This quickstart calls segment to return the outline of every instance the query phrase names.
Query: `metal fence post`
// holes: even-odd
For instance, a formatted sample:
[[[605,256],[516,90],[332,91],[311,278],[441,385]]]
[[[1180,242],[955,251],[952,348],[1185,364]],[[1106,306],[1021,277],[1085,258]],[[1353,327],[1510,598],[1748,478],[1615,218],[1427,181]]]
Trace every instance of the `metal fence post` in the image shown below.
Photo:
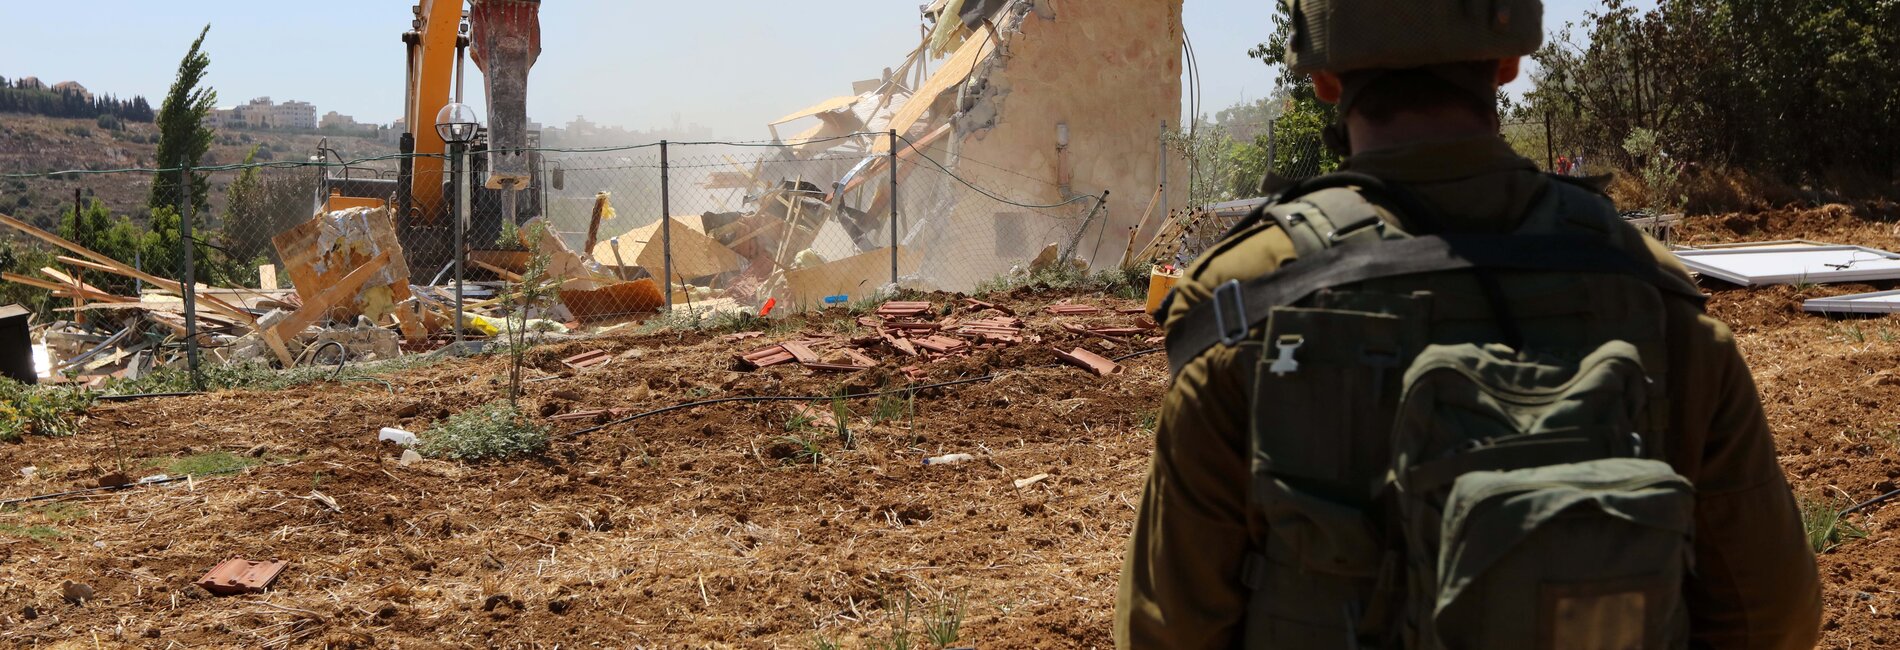
[[[452,217],[453,248],[452,255],[454,272],[455,324],[455,340],[458,351],[464,339],[465,319],[464,311],[465,241],[466,219],[469,206],[468,144],[451,144],[453,154],[452,169],[454,191]]]
[[[1267,123],[1267,175],[1275,175],[1278,173],[1277,166],[1277,142],[1275,124],[1272,120]]]
[[[896,130],[889,130],[890,153],[890,172],[891,176],[889,209],[890,223],[890,241],[891,255],[890,259],[891,275],[891,282],[894,287],[898,282],[899,275],[898,264],[898,229],[899,225],[898,216],[898,136]]]
[[[670,194],[668,145],[666,139],[659,142],[660,150],[661,198],[661,227],[663,250],[663,276],[662,291],[666,298],[666,305],[669,311],[673,308],[671,239],[670,230]]]
[[[195,300],[195,260],[192,230],[194,216],[191,165],[185,164],[179,170],[178,190],[180,199],[178,233],[182,258],[182,296],[184,312],[187,364],[194,390],[203,390],[203,383],[200,371],[197,341],[197,324]]]
[[[1546,140],[1546,165],[1545,170],[1552,172],[1556,171],[1554,164],[1554,145],[1552,121],[1552,114],[1548,111],[1545,116],[1544,125]]]

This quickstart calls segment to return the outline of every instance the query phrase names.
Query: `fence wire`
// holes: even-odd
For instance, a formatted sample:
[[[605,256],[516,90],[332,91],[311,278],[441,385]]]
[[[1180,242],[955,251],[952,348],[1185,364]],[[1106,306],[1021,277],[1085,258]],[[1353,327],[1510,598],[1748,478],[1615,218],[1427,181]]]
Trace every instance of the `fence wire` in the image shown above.
[[[0,174],[0,210],[29,226],[0,230],[0,303],[19,303],[35,314],[59,371],[133,376],[164,365],[185,365],[192,348],[208,363],[273,361],[281,365],[335,357],[376,358],[440,346],[454,337],[495,337],[529,319],[544,327],[593,329],[651,317],[670,309],[760,311],[766,304],[791,311],[860,300],[897,288],[968,291],[985,281],[1054,261],[1105,266],[1128,256],[1126,234],[1110,232],[1102,195],[1059,187],[998,161],[973,160],[943,145],[897,138],[890,133],[858,133],[815,141],[652,143],[619,147],[531,148],[529,177],[509,180],[487,173],[486,153],[346,157],[326,148],[307,158],[173,169],[136,168]]]

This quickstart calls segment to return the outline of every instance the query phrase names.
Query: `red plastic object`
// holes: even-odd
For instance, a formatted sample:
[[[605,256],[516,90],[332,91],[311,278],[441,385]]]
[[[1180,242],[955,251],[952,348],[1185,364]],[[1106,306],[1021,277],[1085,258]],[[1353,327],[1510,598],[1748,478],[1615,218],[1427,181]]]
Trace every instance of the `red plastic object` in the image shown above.
[[[768,315],[776,305],[776,298],[770,298],[761,306],[760,316],[764,316]]]
[[[215,566],[197,581],[198,585],[215,595],[233,595],[260,592],[272,584],[287,566],[287,561],[276,560],[261,562],[252,562],[237,557],[224,561]]]

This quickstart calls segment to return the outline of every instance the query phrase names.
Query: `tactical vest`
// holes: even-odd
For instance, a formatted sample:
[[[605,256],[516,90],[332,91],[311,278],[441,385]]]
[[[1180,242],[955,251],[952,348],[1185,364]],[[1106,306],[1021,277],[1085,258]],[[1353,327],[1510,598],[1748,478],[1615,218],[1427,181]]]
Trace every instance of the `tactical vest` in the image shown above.
[[[1267,277],[1226,283],[1170,326],[1167,344],[1174,371],[1213,345],[1260,346],[1251,408],[1251,506],[1267,521],[1240,578],[1252,591],[1244,630],[1249,648],[1673,648],[1687,645],[1688,620],[1681,593],[1691,553],[1692,485],[1662,460],[1669,408],[1663,300],[1704,300],[1688,279],[1658,267],[1643,239],[1598,194],[1555,178],[1515,231],[1501,234],[1407,234],[1405,224],[1429,233],[1440,219],[1406,191],[1361,175],[1334,175],[1303,183],[1271,201],[1254,219],[1272,218],[1291,239],[1300,257]],[[1404,221],[1388,223],[1374,202]]]

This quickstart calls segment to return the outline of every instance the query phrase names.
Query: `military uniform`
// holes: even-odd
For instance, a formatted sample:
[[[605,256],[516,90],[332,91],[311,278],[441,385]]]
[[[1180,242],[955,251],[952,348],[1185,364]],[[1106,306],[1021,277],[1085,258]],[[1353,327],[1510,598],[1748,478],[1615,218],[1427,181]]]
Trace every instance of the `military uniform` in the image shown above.
[[[1773,648],[1811,647],[1817,639],[1820,599],[1816,569],[1791,492],[1778,466],[1773,442],[1752,379],[1727,328],[1690,303],[1668,300],[1664,317],[1669,358],[1669,437],[1663,458],[1695,486],[1693,574],[1684,586],[1696,647]],[[1162,405],[1155,451],[1119,585],[1114,634],[1120,648],[1222,648],[1238,646],[1249,594],[1242,580],[1243,558],[1266,539],[1265,519],[1248,501],[1250,405],[1262,331],[1256,327],[1247,343],[1209,348],[1179,371]],[[1359,153],[1349,158],[1344,168],[1404,186],[1442,213],[1446,232],[1509,232],[1553,182],[1496,135]],[[1244,281],[1273,272],[1297,256],[1291,238],[1269,219],[1234,235],[1192,265],[1178,285],[1167,316],[1171,324],[1229,280]],[[1658,263],[1677,274],[1686,272],[1652,240]]]

